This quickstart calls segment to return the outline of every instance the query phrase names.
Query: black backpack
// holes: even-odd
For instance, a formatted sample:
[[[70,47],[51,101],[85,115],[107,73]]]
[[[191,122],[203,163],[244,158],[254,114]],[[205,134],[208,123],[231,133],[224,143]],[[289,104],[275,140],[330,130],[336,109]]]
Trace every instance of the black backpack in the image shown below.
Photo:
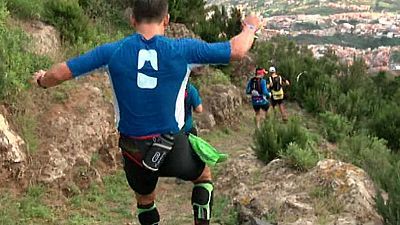
[[[273,77],[268,78],[270,79],[270,85],[272,82],[272,85],[271,90],[276,91],[280,91],[282,88],[282,77],[280,76],[279,76],[272,78]]]
[[[251,86],[250,84],[251,89],[250,92],[254,90],[258,91],[260,95],[261,94],[263,93],[261,86],[261,82],[263,78],[257,77],[253,77],[251,80]]]

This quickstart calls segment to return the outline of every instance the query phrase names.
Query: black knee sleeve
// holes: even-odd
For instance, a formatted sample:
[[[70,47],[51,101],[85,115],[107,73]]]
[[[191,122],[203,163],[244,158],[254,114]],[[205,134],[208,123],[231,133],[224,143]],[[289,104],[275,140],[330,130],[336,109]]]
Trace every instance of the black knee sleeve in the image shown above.
[[[192,202],[194,214],[194,218],[196,222],[196,224],[208,224],[211,217],[211,213],[213,200],[213,190],[214,188],[211,182],[208,183],[203,183],[195,184],[192,194]]]
[[[138,205],[138,218],[141,225],[158,225],[160,220],[160,217],[157,209],[154,203],[147,205]]]

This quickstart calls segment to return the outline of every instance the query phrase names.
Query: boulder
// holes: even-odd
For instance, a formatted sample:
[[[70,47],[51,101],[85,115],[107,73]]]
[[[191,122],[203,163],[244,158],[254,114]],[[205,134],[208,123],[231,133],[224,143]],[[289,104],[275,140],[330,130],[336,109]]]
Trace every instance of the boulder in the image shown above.
[[[232,125],[239,121],[241,114],[242,116],[240,109],[242,105],[242,101],[241,92],[238,88],[233,85],[223,85],[217,84],[219,85],[213,85],[207,88],[207,93],[204,98],[204,106],[207,110],[207,111],[211,113],[215,119],[217,125]]]
[[[39,21],[35,21],[25,26],[26,32],[32,37],[33,41],[33,47],[32,51],[39,55],[44,55],[54,57],[58,56],[61,46],[60,35],[58,31],[54,27]]]
[[[22,178],[26,169],[26,165],[27,157],[25,151],[25,143],[21,137],[12,130],[7,121],[5,117],[0,113],[0,173],[2,178]]]
[[[247,153],[239,156],[226,163],[226,169],[219,177],[216,183],[225,194],[232,197],[240,212],[242,224],[252,224],[247,221],[273,217],[273,221],[281,225],[292,225],[317,224],[324,219],[328,225],[344,224],[373,224],[378,225],[383,224],[382,219],[374,208],[374,199],[376,191],[372,181],[363,170],[355,166],[335,160],[323,160],[314,168],[308,172],[302,173],[292,169],[283,160],[277,159],[266,165],[259,161],[253,153]]]
[[[214,116],[209,112],[202,112],[204,113],[194,115],[194,120],[198,129],[199,132],[201,133],[205,133],[210,132],[210,130],[216,126],[216,122]]]
[[[115,128],[112,105],[105,101],[103,94],[100,89],[88,83],[85,83],[71,94],[67,101],[63,104],[52,106],[46,114],[49,119],[45,134],[43,138],[40,152],[42,165],[40,169],[40,173],[39,180],[46,183],[51,183],[59,179],[77,180],[77,174],[83,170],[91,171],[81,176],[84,178],[91,174],[95,175],[93,180],[99,180],[99,172],[93,168],[96,161],[105,160],[105,166],[109,169],[115,168],[117,164],[116,160],[116,156],[118,149],[116,145],[117,141],[117,136]]]

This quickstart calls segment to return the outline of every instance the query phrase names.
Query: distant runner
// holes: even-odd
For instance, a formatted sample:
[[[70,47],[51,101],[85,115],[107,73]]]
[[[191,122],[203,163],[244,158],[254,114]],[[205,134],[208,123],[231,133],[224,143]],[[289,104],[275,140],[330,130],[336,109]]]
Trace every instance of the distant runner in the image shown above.
[[[40,87],[49,88],[103,67],[108,69],[109,74],[115,98],[116,117],[118,121],[118,129],[120,136],[119,145],[122,150],[124,161],[124,170],[129,184],[136,194],[138,219],[141,225],[157,225],[160,221],[160,216],[155,203],[156,195],[155,191],[159,177],[177,177],[187,181],[192,181],[194,185],[191,199],[194,215],[194,224],[199,225],[210,225],[214,188],[210,169],[206,164],[212,161],[197,151],[194,144],[187,139],[196,140],[196,136],[190,138],[182,132],[185,124],[185,115],[184,104],[185,90],[192,65],[197,64],[228,64],[233,60],[240,60],[246,55],[253,43],[255,34],[260,26],[260,20],[254,16],[248,16],[243,22],[242,32],[229,41],[210,44],[197,39],[171,39],[164,36],[165,30],[169,23],[168,0],[134,0],[131,5],[133,12],[131,22],[137,32],[121,40],[96,47],[87,53],[62,63],[56,64],[47,71],[40,70],[35,75],[35,80]],[[206,142],[199,142],[198,147],[208,147]],[[180,207],[180,205],[173,205],[169,207]]]
[[[265,69],[261,68],[257,68],[255,72],[255,76],[249,80],[248,85],[247,83],[246,93],[250,95],[251,95],[252,102],[253,108],[255,112],[256,124],[257,128],[260,128],[261,120],[266,117],[266,115],[268,112],[269,106],[270,104],[268,100],[271,96],[270,92],[268,90],[266,81],[264,78],[265,73]],[[260,111],[262,110],[263,112]]]
[[[286,86],[290,85],[290,82],[281,76],[276,73],[276,68],[274,67],[270,67],[269,70],[269,74],[270,74],[268,82],[268,87],[272,94],[271,103],[272,103],[272,107],[275,108],[278,104],[282,119],[283,121],[287,121],[288,119],[287,113],[283,103],[284,99],[284,93],[283,86],[288,85]]]
[[[197,130],[193,123],[192,110],[196,113],[202,113],[203,111],[202,100],[197,89],[196,90],[195,86],[190,83],[188,83],[185,93],[185,133],[189,134],[190,133],[197,136]]]

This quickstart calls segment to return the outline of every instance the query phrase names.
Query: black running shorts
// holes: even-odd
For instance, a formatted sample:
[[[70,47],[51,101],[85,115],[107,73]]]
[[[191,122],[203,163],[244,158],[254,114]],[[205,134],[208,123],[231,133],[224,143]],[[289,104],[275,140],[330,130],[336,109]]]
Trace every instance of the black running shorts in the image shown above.
[[[269,104],[264,104],[266,105],[253,105],[253,108],[255,112],[259,112],[261,109],[266,112],[269,110]]]
[[[205,163],[201,160],[191,147],[189,143],[187,135],[183,134],[175,135],[174,147],[168,155],[158,171],[154,172],[142,166],[142,159],[145,149],[151,146],[152,140],[136,140],[122,136],[120,136],[119,145],[123,153],[124,169],[130,187],[137,193],[142,195],[146,195],[151,193],[155,190],[159,177],[176,177],[186,181],[192,181],[197,179],[202,173],[205,167]]]
[[[283,100],[285,99],[273,100],[272,98],[271,102],[273,107],[277,106],[275,105],[279,105],[283,104]]]

